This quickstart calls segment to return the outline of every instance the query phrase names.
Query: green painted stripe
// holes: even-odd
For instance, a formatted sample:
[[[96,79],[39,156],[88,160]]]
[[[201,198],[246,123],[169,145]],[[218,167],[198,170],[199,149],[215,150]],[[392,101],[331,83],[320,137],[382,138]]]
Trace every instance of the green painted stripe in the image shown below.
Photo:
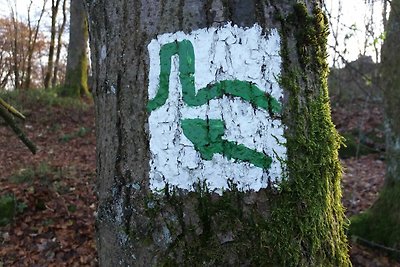
[[[272,162],[272,158],[264,154],[248,148],[246,146],[222,139],[225,130],[225,126],[222,120],[217,120],[187,119],[183,119],[181,123],[184,135],[193,143],[195,148],[200,154],[203,159],[207,160],[211,160],[214,154],[221,154],[229,159],[233,159],[245,162],[248,162],[258,167],[265,169],[269,169]]]
[[[199,106],[205,104],[212,99],[220,98],[224,95],[230,95],[235,97],[239,97],[255,106],[276,114],[281,112],[281,105],[276,99],[258,88],[255,84],[247,81],[231,80],[226,80],[207,85],[205,88],[201,88],[196,95],[195,84],[195,59],[194,50],[192,44],[189,40],[184,40],[179,42],[177,41],[163,45],[160,50],[160,76],[159,87],[156,96],[148,102],[147,109],[150,112],[164,105],[168,97],[169,91],[169,78],[171,71],[171,58],[174,54],[179,56],[179,76],[182,87],[183,101],[189,106]]]

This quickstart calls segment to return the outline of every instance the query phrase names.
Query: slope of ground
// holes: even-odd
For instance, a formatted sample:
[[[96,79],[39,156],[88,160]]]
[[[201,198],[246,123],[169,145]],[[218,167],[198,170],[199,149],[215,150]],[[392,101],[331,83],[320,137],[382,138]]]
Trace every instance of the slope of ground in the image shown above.
[[[24,112],[27,116],[27,121],[21,124],[22,128],[37,145],[39,149],[37,155],[32,155],[29,151],[4,124],[0,124],[0,197],[13,199],[15,217],[6,227],[0,227],[0,266],[97,266],[94,236],[94,214],[96,207],[96,199],[94,193],[95,163],[95,143],[93,107],[83,104],[78,104],[68,108],[69,103],[64,103],[60,106],[48,103],[42,99],[31,99],[24,101]]]
[[[94,236],[94,223],[96,204],[96,198],[94,193],[95,181],[95,142],[93,105],[77,105],[80,107],[44,103],[40,100],[28,101],[19,99],[27,116],[27,121],[21,124],[30,137],[39,146],[39,152],[33,156],[5,125],[0,122],[0,199],[7,197],[13,200],[15,217],[10,223],[0,228],[0,266],[97,266]],[[350,216],[368,208],[376,198],[384,179],[385,165],[382,153],[376,153],[358,157],[351,157],[343,160],[344,169],[343,184],[343,202],[347,209],[347,215]],[[384,251],[373,250],[351,242],[351,258],[354,266],[369,266],[373,267],[390,266],[400,266],[400,264],[388,258]],[[334,117],[341,130],[347,130],[360,119],[365,117],[365,111],[345,115],[342,109],[334,110]],[[376,122],[381,115],[378,111],[370,120]],[[373,127],[367,122],[367,127]]]

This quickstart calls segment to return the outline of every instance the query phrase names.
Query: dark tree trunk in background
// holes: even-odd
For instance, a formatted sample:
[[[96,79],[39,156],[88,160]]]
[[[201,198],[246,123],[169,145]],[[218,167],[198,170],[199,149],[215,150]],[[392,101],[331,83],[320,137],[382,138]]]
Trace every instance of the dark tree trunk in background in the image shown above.
[[[57,46],[56,57],[54,63],[54,69],[52,79],[52,86],[53,88],[57,85],[60,60],[61,50],[63,45],[62,36],[64,32],[66,21],[66,0],[63,0],[63,4],[62,11],[63,19],[61,24],[58,29],[57,36]]]
[[[48,62],[46,73],[44,81],[44,86],[45,88],[49,88],[51,79],[51,76],[53,72],[54,60],[53,62],[55,48],[56,28],[56,23],[58,11],[60,0],[52,0],[51,13],[51,32],[49,49]]]
[[[84,2],[77,0],[71,0],[70,5],[70,35],[68,48],[68,52],[65,83],[63,91],[63,95],[78,97],[85,95],[89,95],[88,83],[87,79],[88,75],[88,65],[87,50],[88,32],[87,15]]]
[[[400,249],[400,165],[400,99],[399,95],[400,91],[400,72],[398,66],[400,59],[400,55],[398,52],[400,48],[400,0],[393,0],[391,3],[391,9],[388,21],[386,27],[386,36],[381,53],[381,74],[380,79],[384,97],[385,121],[386,149],[386,161],[387,165],[385,183],[384,187],[381,191],[378,199],[368,211],[352,218],[351,222],[350,233],[352,234],[385,246],[393,247],[398,250]]]
[[[331,121],[326,79],[327,73],[326,55],[327,21],[318,5],[319,1],[277,1],[162,0],[130,0],[122,1],[88,0],[91,54],[94,82],[93,92],[96,108],[98,193],[99,203],[96,227],[100,266],[346,266],[350,265],[347,252],[340,184],[341,169],[337,155],[340,139]],[[200,29],[225,27],[228,20],[241,29],[252,28],[256,22],[268,37],[276,28],[280,35],[279,53],[259,69],[267,78],[269,70],[280,57],[282,62],[278,62],[281,73],[276,79],[283,91],[282,104],[282,115],[275,115],[273,97],[265,104],[230,90],[230,95],[239,96],[255,105],[267,105],[273,121],[283,121],[285,133],[286,160],[273,158],[287,167],[280,177],[283,181],[259,190],[241,190],[234,183],[221,195],[209,188],[208,182],[195,182],[191,191],[166,186],[164,190],[156,192],[152,187],[150,174],[155,156],[151,150],[152,144],[148,142],[152,137],[150,116],[165,106],[173,92],[167,93],[158,98],[147,93],[152,83],[159,83],[158,92],[164,84],[174,83],[178,76],[182,85],[183,99],[178,105],[193,105],[189,87],[194,85],[192,69],[193,59],[189,42],[181,39],[171,43],[160,54],[160,68],[169,68],[172,55],[179,55],[179,74],[170,75],[162,71],[160,77],[149,76],[152,68],[148,46],[151,41],[169,37],[168,33],[187,36]],[[228,84],[253,90],[253,85],[233,79],[225,73],[227,68],[215,69],[215,77],[228,77],[231,81],[216,82],[200,90],[215,90],[215,97],[220,97],[218,87],[227,94],[230,89],[223,86]],[[232,147],[243,152],[239,155],[227,154],[230,162],[246,161],[263,166],[251,157],[246,158],[244,146],[221,141],[223,147]],[[182,127],[203,123],[218,130],[220,120],[182,120]],[[232,39],[220,36],[226,44],[226,50],[232,51],[223,60],[240,58],[240,52],[234,52]],[[207,148],[200,145],[195,149],[204,151],[195,155],[208,163]],[[246,43],[237,36],[232,36],[237,45],[251,45],[252,40]],[[250,56],[262,61],[256,47]],[[207,64],[220,59],[217,51],[214,59],[205,59]],[[197,82],[202,74],[196,69]],[[201,101],[207,104],[207,94]],[[202,142],[193,137],[192,143]],[[207,43],[217,42],[212,37]],[[163,54],[169,55],[163,62]],[[170,158],[162,158],[167,164]],[[225,100],[237,101],[232,97]],[[189,132],[188,136],[199,132]],[[179,165],[186,162],[175,162]]]
[[[19,32],[19,28],[17,19],[15,13],[12,14],[13,28],[14,37],[13,42],[13,47],[12,49],[13,53],[12,58],[13,62],[14,82],[14,88],[16,89],[20,89],[22,83],[19,81],[21,80],[20,76],[19,61],[18,62],[19,46],[20,46],[18,40]]]

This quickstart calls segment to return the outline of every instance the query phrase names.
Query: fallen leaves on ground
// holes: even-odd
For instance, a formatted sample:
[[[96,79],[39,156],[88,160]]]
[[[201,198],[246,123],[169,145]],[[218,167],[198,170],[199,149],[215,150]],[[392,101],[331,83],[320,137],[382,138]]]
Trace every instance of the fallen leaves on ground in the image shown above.
[[[98,266],[97,261],[94,237],[94,215],[96,208],[96,199],[94,194],[95,164],[95,152],[94,119],[93,108],[78,110],[52,107],[50,111],[46,108],[32,109],[25,125],[25,129],[40,149],[36,155],[32,155],[7,127],[0,126],[0,139],[0,195],[7,193],[12,193],[17,201],[17,208],[21,209],[10,225],[0,228],[0,265],[9,266]]]
[[[95,144],[93,107],[81,110],[56,107],[47,108],[27,107],[28,111],[28,118],[24,125],[29,137],[41,148],[36,155],[32,155],[7,127],[0,125],[0,195],[11,192],[17,200],[19,212],[11,224],[0,229],[0,265],[9,266],[98,266],[94,238],[94,216],[96,205],[94,190],[95,182]],[[343,203],[347,209],[346,214],[351,216],[369,208],[377,197],[384,180],[385,166],[382,154],[371,154],[358,158],[350,158],[342,161],[344,166],[343,187]],[[360,127],[364,130],[373,131],[377,126],[378,121],[382,119],[380,111],[375,108],[370,111],[365,110],[350,112],[342,109],[334,108],[335,122],[340,129],[349,130]],[[382,252],[367,248],[355,243],[351,243],[351,259],[354,266],[379,267],[400,265]],[[33,169],[33,178],[26,181],[18,181],[18,175],[24,175],[24,171]],[[17,175],[15,179],[9,178]]]
[[[342,181],[343,203],[346,209],[346,215],[349,217],[364,211],[371,207],[377,198],[384,183],[386,168],[383,152],[344,159],[343,158],[342,163],[344,171]],[[367,145],[378,150],[383,150],[385,146],[384,142],[383,123],[383,110],[382,105],[376,102],[359,99],[345,106],[336,103],[332,111],[333,120],[339,132],[346,133],[352,132],[357,133],[357,137],[364,136],[374,136],[373,140],[367,140]],[[400,263],[389,257],[386,252],[364,246],[356,242],[349,236],[350,250],[350,257],[354,267],[400,267]]]

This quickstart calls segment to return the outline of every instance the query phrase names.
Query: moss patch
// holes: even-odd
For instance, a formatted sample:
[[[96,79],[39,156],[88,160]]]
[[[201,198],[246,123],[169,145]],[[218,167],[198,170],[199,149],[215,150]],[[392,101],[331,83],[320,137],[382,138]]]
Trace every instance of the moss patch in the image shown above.
[[[354,133],[348,132],[350,133],[344,133],[342,134],[345,139],[345,145],[340,148],[339,153],[340,157],[343,158],[357,157],[360,156],[379,152],[379,150],[367,145],[362,142],[362,140],[358,141],[358,132]]]
[[[400,183],[397,182],[386,186],[380,193],[379,198],[372,208],[365,212],[352,217],[349,230],[349,234],[361,237],[368,240],[387,246],[400,249],[400,201],[399,203],[400,195]]]
[[[328,67],[327,63],[326,40],[328,33],[328,22],[321,9],[316,6],[310,16],[305,5],[301,3],[294,5],[294,12],[282,20],[282,42],[283,74],[281,78],[281,84],[288,92],[288,103],[285,107],[285,123],[288,127],[286,134],[288,154],[287,166],[290,179],[285,180],[281,186],[280,197],[274,202],[275,206],[271,218],[274,225],[280,225],[279,229],[274,226],[273,231],[269,236],[276,239],[271,242],[279,245],[278,252],[278,263],[293,266],[346,266],[350,265],[347,242],[344,232],[344,215],[341,200],[340,178],[342,170],[338,158],[338,149],[342,141],[331,120],[327,83]],[[296,40],[295,53],[293,47],[289,47],[289,40],[293,35]],[[294,57],[298,58],[299,65],[293,64]]]
[[[74,97],[78,97],[85,96],[90,97],[88,85],[88,59],[85,51],[80,56],[79,62],[75,69],[69,70],[66,75],[66,79],[65,86],[61,90],[60,94],[63,96]]]
[[[65,84],[61,91],[61,96],[78,97],[85,96],[91,98],[88,86],[88,59],[86,51],[86,46],[81,52],[78,63],[71,69],[67,69]],[[84,40],[88,41],[88,23],[86,17],[83,24]]]

